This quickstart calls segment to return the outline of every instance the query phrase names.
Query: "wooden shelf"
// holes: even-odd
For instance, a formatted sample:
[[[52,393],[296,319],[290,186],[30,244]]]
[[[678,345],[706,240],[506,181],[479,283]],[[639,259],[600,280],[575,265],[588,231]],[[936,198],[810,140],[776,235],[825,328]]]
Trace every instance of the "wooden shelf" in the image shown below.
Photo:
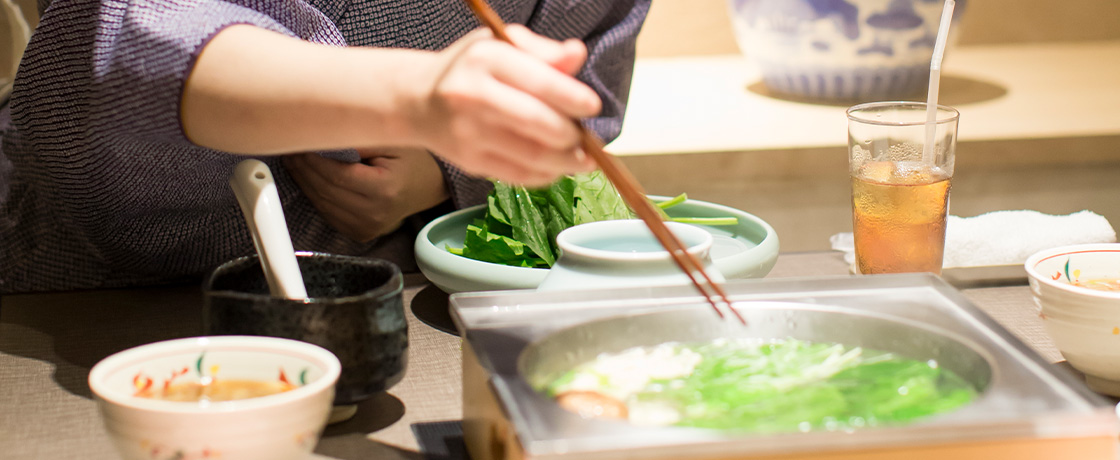
[[[740,55],[707,56],[640,59],[636,65],[629,106],[621,136],[607,147],[612,153],[623,156],[752,151],[846,146],[846,106],[794,102],[765,95],[758,70]],[[1120,40],[1108,41],[957,47],[945,59],[940,101],[961,111],[959,142],[1120,135]]]

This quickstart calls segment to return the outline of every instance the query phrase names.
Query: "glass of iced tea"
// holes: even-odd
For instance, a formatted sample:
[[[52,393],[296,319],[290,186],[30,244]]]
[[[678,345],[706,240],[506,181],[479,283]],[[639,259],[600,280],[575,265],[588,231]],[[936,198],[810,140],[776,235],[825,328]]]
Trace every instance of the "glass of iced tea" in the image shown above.
[[[848,109],[850,178],[852,186],[853,228],[857,269],[864,274],[919,272],[941,273],[951,178],[953,174],[959,112],[951,107],[937,106],[933,123],[927,125],[927,104],[919,102],[874,102],[854,106]],[[931,148],[926,149],[927,139],[933,139]]]

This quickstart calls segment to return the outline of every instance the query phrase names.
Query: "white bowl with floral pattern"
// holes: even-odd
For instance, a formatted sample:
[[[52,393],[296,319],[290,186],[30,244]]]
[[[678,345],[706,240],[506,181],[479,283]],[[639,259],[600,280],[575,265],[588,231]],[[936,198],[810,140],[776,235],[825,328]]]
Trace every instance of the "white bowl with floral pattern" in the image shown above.
[[[1039,314],[1048,333],[1071,366],[1085,374],[1087,383],[1094,391],[1120,397],[1120,291],[1091,289],[1085,285],[1104,280],[1120,280],[1120,243],[1063,246],[1039,251],[1027,259],[1025,267],[1033,296],[1039,308]]]
[[[200,459],[278,460],[307,458],[317,442],[331,412],[334,389],[342,367],[331,352],[312,344],[280,338],[239,336],[216,336],[172,340],[144,345],[111,355],[94,366],[89,375],[89,385],[97,400],[105,427],[122,457],[127,460]],[[252,398],[221,401],[174,401],[145,397],[173,385],[211,384],[220,381],[250,381],[280,385],[287,391]]]

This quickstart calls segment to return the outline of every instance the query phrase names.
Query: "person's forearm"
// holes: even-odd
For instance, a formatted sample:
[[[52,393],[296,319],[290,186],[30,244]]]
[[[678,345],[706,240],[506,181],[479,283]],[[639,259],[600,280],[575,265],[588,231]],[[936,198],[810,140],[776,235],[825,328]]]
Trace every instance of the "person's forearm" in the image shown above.
[[[202,51],[184,87],[181,110],[182,126],[188,139],[201,146],[230,152],[248,154],[274,154],[355,147],[406,145],[415,141],[411,127],[417,98],[415,80],[425,78],[425,69],[433,64],[435,54],[424,51],[330,47],[313,44],[248,25],[236,25],[220,31]]]

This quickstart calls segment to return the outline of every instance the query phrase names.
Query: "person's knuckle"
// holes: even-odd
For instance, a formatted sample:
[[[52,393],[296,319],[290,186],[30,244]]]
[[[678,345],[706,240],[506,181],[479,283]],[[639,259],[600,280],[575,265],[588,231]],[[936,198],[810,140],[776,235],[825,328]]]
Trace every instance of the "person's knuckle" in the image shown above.
[[[459,144],[459,148],[466,153],[473,153],[477,151],[480,139],[479,130],[476,124],[468,119],[459,117],[451,120],[448,125],[447,129],[453,139]]]
[[[484,68],[488,67],[493,63],[496,56],[503,52],[508,45],[494,40],[481,40],[473,43],[464,51],[460,58],[463,64],[473,67]]]
[[[305,195],[313,201],[324,202],[327,198],[325,191],[322,187],[309,186],[309,187],[303,187]]]
[[[403,183],[393,183],[391,184],[383,184],[378,190],[378,195],[384,200],[390,203],[396,203],[407,198],[407,190]],[[388,209],[383,207],[379,207],[374,214],[375,219],[379,221],[383,221],[387,219],[389,214]]]
[[[478,104],[479,97],[473,85],[469,84],[462,78],[456,78],[448,81],[437,90],[437,98],[448,111],[455,112],[461,112],[469,110],[474,106]]]
[[[348,188],[350,184],[350,179],[347,174],[328,174],[325,178],[326,182],[331,186],[337,188]]]
[[[580,141],[580,132],[575,126],[569,123],[563,123],[555,127],[555,131],[551,137],[550,147],[558,151],[570,151],[578,146]]]

